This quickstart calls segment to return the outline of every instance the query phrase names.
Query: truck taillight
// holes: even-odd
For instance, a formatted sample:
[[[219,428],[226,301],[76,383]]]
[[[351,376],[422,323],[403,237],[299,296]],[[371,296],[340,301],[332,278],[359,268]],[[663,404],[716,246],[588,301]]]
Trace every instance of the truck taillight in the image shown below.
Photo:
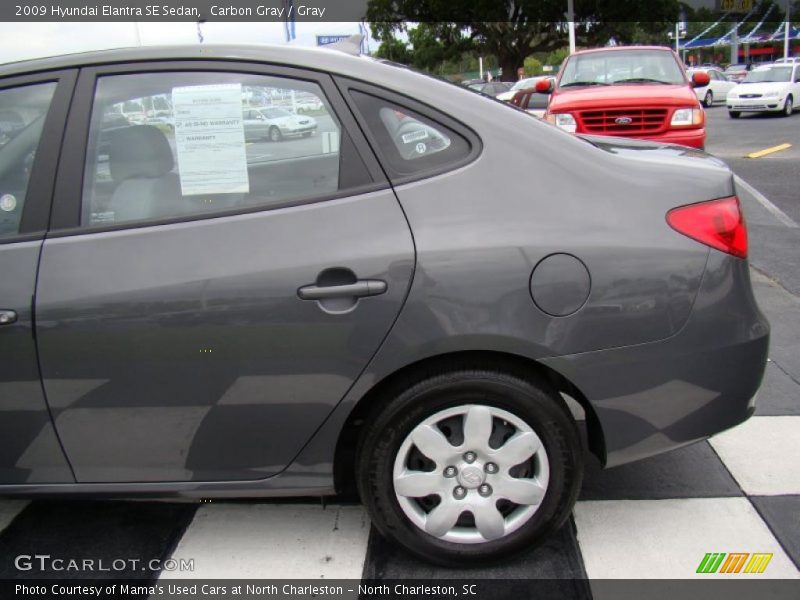
[[[719,199],[678,207],[669,211],[666,217],[668,224],[678,232],[711,247],[740,258],[747,258],[748,247],[747,231],[739,200],[736,196]]]

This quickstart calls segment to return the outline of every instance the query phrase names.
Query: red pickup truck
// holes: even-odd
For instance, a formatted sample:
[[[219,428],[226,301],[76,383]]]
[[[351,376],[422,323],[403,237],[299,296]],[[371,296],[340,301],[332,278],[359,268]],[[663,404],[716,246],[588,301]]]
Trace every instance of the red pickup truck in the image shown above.
[[[708,74],[698,72],[690,79],[676,54],[667,47],[629,46],[588,50],[574,53],[564,62],[556,79],[543,80],[537,83],[536,92],[552,94],[545,118],[566,131],[585,134],[623,136],[684,145],[703,149],[705,141],[705,114],[693,90],[693,86],[708,85]]]

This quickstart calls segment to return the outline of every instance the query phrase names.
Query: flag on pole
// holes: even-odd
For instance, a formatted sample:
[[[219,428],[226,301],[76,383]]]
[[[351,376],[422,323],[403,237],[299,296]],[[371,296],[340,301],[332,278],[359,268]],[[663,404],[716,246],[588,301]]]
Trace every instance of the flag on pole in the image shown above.
[[[282,0],[285,18],[284,19],[284,25],[286,41],[288,43],[296,38],[294,13],[293,0]]]

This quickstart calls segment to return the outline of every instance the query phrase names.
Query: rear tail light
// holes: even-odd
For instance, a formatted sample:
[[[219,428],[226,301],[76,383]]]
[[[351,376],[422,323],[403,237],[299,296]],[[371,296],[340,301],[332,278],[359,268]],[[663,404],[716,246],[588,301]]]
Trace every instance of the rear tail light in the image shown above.
[[[746,226],[738,198],[733,196],[725,198],[678,207],[669,211],[666,218],[669,225],[678,232],[713,248],[741,258],[747,258],[748,244]]]

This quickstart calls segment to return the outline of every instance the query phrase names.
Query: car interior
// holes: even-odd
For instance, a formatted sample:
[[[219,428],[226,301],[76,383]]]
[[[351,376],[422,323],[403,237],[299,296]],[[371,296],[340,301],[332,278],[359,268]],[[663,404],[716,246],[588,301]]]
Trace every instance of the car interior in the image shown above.
[[[83,225],[106,225],[123,222],[168,218],[201,213],[280,204],[287,201],[333,193],[339,190],[340,168],[338,144],[323,145],[320,138],[306,140],[302,145],[288,139],[276,144],[246,144],[249,190],[245,193],[183,194],[181,189],[180,162],[176,147],[175,125],[171,107],[159,110],[158,120],[141,124],[120,124],[119,116],[132,103],[143,108],[168,105],[172,90],[178,86],[242,82],[260,98],[273,96],[287,88],[305,89],[313,84],[294,80],[279,82],[275,78],[223,73],[157,73],[146,76],[115,76],[107,78],[109,85],[98,85],[90,132],[84,181],[84,198],[82,220]],[[323,102],[322,113],[332,121],[332,135],[341,136],[341,129],[327,104]],[[243,101],[243,111],[250,109]]]

